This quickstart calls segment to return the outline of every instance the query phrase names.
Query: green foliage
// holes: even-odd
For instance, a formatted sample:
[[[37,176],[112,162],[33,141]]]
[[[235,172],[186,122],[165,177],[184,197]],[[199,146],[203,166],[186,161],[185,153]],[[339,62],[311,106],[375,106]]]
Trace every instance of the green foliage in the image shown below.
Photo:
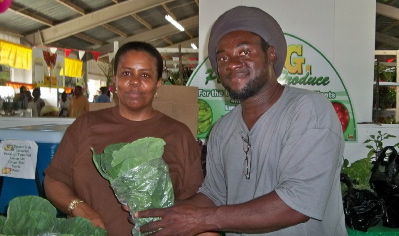
[[[353,186],[357,189],[366,189],[371,190],[371,188],[369,182],[371,175],[372,163],[371,158],[367,157],[356,161],[354,162],[349,166],[349,161],[344,159],[344,163],[341,172],[347,174],[351,180],[353,184]],[[346,185],[342,185],[342,193],[346,192],[347,188],[347,186]]]
[[[370,135],[370,138],[363,142],[366,144],[366,148],[371,149],[368,153],[367,157],[358,160],[349,165],[349,162],[346,158],[344,161],[341,172],[347,174],[351,180],[354,188],[359,189],[364,189],[371,190],[369,182],[371,175],[371,170],[373,166],[373,161],[375,161],[378,156],[380,152],[385,146],[383,141],[392,138],[396,138],[396,136],[378,131],[376,135]],[[343,184],[341,186],[343,196],[347,190],[347,186]],[[399,143],[397,143],[392,146],[398,147]]]
[[[132,215],[136,211],[152,208],[164,208],[173,205],[174,199],[173,187],[169,175],[168,167],[162,158],[165,142],[159,138],[147,137],[135,141],[131,143],[120,143],[107,146],[102,154],[96,154],[93,149],[93,161],[100,174],[109,181],[114,192],[120,202],[129,206]],[[132,235],[141,235],[138,230],[139,226],[158,219],[150,218],[140,218],[135,220],[135,225],[132,231]]]
[[[180,76],[180,71],[170,72],[170,76],[167,79],[167,81],[173,85],[186,85],[193,71],[189,68],[187,68],[187,67],[183,69],[182,74],[182,82]]]
[[[56,208],[46,199],[36,196],[24,196],[15,198],[11,201],[10,201],[7,213],[7,217],[0,217],[0,235],[15,236],[34,236],[47,233],[59,233],[60,235],[81,236],[103,236],[107,235],[106,230],[96,227],[87,219],[79,217],[70,218],[70,219],[56,217]]]
[[[367,157],[372,159],[374,162],[377,157],[378,157],[379,153],[384,147],[383,141],[392,138],[397,138],[395,137],[397,136],[386,133],[383,133],[380,131],[379,130],[377,135],[370,135],[370,138],[363,142],[368,145],[365,147],[371,150],[368,153]],[[393,145],[395,147],[399,147],[399,142]]]
[[[98,65],[103,74],[106,78],[106,87],[108,88],[113,82],[113,62],[109,63],[98,63]]]

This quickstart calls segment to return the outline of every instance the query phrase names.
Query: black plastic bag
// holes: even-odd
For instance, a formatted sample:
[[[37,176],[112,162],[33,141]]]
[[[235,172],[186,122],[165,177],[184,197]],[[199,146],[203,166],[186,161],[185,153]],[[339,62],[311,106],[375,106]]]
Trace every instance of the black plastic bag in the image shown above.
[[[382,149],[378,157],[373,166],[370,181],[371,188],[376,192],[379,197],[383,198],[385,203],[386,213],[383,219],[383,226],[393,228],[399,228],[399,164],[399,160],[398,155],[396,149],[392,146],[388,146]]]
[[[376,225],[380,221],[383,216],[385,212],[384,207],[384,201],[371,191],[366,189],[355,189],[348,175],[341,173],[341,182],[347,185],[348,189],[346,193],[343,197],[343,201],[345,218],[346,225],[351,228],[360,231],[367,232],[368,228]]]

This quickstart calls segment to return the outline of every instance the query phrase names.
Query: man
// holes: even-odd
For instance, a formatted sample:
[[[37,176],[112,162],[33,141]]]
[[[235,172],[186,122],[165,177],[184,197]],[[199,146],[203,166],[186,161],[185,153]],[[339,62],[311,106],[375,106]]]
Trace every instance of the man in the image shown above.
[[[141,233],[160,229],[155,235],[194,235],[202,232],[221,231],[229,235],[312,235],[316,236],[347,235],[345,227],[342,200],[340,189],[340,173],[344,143],[340,123],[330,102],[323,96],[317,93],[301,89],[280,85],[276,80],[281,73],[286,58],[287,46],[283,33],[278,23],[268,14],[258,8],[239,6],[228,11],[219,17],[212,27],[208,48],[208,54],[212,67],[218,74],[223,85],[233,99],[239,99],[242,103],[220,119],[214,126],[208,141],[207,164],[207,174],[200,191],[188,201],[166,209],[155,209],[137,212],[135,217],[161,217],[161,220],[140,227]]]
[[[19,103],[20,101],[21,109],[27,109],[27,105],[28,103],[26,93],[28,91],[26,87],[25,86],[21,86],[20,89],[20,93],[16,95],[18,100]]]
[[[41,99],[41,92],[40,87],[36,87],[38,88],[34,88],[32,93],[33,97],[33,101],[36,107],[37,112],[37,116],[40,116],[42,108],[45,106],[45,103],[43,99]]]
[[[108,93],[108,88],[106,87],[102,87],[100,88],[101,94],[101,95],[97,97],[96,96],[95,102],[98,103],[108,103],[110,102],[110,98],[107,93]]]
[[[60,110],[59,116],[62,117],[68,117],[68,110],[70,103],[70,99],[69,101],[68,96],[66,92],[64,91],[61,95],[61,99],[59,103],[59,112]]]
[[[69,106],[68,113],[69,111],[69,117],[78,117],[84,113],[85,112],[89,111],[89,103],[87,97],[86,98],[83,94],[83,88],[80,86],[75,86],[74,93],[74,97],[73,97]]]

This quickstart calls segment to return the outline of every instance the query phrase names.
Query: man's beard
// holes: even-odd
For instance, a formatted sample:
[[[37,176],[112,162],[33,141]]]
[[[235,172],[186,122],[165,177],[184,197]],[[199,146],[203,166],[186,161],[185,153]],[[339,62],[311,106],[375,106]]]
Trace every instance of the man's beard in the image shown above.
[[[247,99],[255,95],[261,90],[265,83],[263,79],[256,77],[256,78],[249,80],[249,81],[242,89],[238,90],[233,90],[227,85],[222,80],[222,84],[229,93],[229,95],[232,99],[236,99],[240,101],[246,100]]]

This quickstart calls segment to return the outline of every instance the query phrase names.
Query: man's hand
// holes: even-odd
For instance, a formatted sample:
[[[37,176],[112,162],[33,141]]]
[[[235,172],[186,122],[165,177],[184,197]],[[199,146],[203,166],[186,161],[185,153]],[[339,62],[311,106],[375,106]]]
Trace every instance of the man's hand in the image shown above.
[[[185,236],[190,235],[194,235],[211,230],[211,228],[206,223],[207,212],[206,208],[201,208],[191,205],[182,204],[168,208],[160,209],[153,209],[136,212],[135,215],[136,218],[154,217],[158,217],[162,218],[158,221],[151,222],[140,227],[140,232],[144,233],[148,232],[157,231],[150,235],[158,236],[179,235]]]
[[[91,221],[95,227],[96,226],[105,229],[105,225],[102,218],[101,217],[93,208],[86,203],[82,203],[84,202],[77,204],[75,208],[73,209],[72,213],[74,217],[83,217]]]

